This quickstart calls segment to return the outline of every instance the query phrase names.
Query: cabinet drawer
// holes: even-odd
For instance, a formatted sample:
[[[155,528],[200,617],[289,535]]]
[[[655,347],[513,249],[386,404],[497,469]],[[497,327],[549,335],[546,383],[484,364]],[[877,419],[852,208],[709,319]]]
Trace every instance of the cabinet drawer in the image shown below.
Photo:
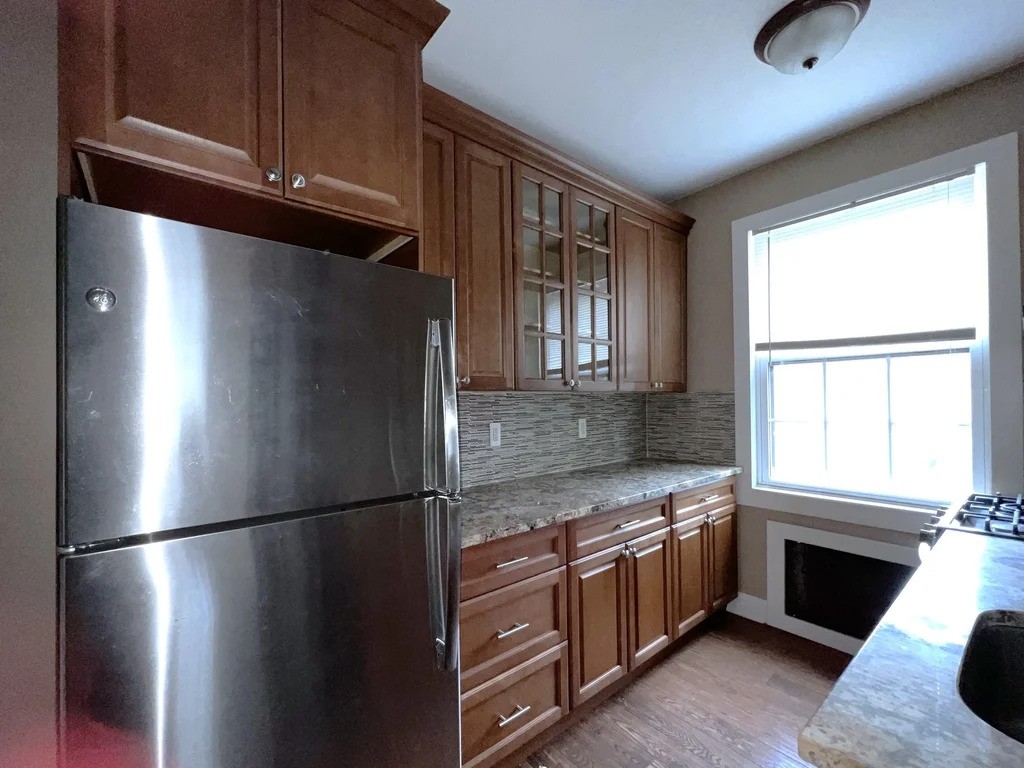
[[[636,505],[570,521],[568,525],[568,557],[570,562],[657,530],[667,526],[669,522],[668,496]]]
[[[673,522],[681,522],[725,506],[735,504],[734,484],[731,480],[726,482],[672,494]]]
[[[491,765],[506,756],[557,721],[568,712],[567,644],[563,643],[510,670],[499,677],[464,694],[462,698],[462,730],[463,768]]]
[[[463,600],[469,599],[561,566],[566,563],[565,525],[554,525],[467,548],[462,553],[462,574],[461,587]]]
[[[566,641],[566,569],[563,567],[461,603],[460,622],[462,685],[464,689],[474,688],[536,655]]]

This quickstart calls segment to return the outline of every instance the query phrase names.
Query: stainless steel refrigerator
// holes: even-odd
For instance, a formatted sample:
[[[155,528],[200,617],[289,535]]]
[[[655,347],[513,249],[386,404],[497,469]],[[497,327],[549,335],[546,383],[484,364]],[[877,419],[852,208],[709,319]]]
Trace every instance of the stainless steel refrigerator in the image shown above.
[[[172,768],[316,768],[320,766],[455,768],[460,764],[457,612],[460,551],[458,509],[459,475],[451,280],[61,198],[59,206],[59,515],[58,519],[60,756],[64,764]]]

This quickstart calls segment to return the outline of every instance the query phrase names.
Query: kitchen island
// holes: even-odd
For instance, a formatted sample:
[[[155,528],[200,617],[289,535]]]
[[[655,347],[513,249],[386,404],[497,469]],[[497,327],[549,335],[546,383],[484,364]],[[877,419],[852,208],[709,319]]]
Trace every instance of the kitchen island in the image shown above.
[[[724,480],[740,472],[739,467],[697,464],[675,461],[639,459],[470,488],[464,492],[462,506],[462,544],[464,548],[535,529],[638,503],[688,489]]]
[[[995,609],[1024,610],[1024,544],[1019,541],[962,532],[948,532],[942,536],[837,683],[832,692],[799,736],[799,755],[820,768],[932,768],[936,766],[1018,768],[1024,764],[1024,746],[990,726],[969,709],[958,693],[957,676],[965,646],[979,612]]]

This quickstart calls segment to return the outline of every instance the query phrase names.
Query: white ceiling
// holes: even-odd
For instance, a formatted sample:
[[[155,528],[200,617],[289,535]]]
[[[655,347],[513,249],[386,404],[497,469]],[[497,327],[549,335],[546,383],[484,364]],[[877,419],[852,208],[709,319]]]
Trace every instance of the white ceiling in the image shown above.
[[[847,46],[833,61],[802,77],[781,75],[755,58],[752,43],[761,26],[787,0],[442,0],[452,11],[424,52],[424,80],[620,179],[662,199],[671,200],[941,92],[999,70],[1024,58],[1024,0],[875,0]]]

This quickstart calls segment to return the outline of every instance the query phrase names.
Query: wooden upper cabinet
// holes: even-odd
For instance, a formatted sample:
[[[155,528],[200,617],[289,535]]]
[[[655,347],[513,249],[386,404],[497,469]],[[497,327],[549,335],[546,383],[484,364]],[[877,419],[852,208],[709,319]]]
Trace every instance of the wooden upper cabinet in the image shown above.
[[[455,148],[456,232],[456,308],[458,371],[461,388],[480,390],[511,390],[514,385],[512,286],[512,242],[511,223],[512,203],[511,162],[509,158],[483,146],[456,136]]]
[[[627,622],[627,560],[624,547],[620,546],[588,557],[569,566],[569,595],[571,667],[571,695],[573,707],[577,706],[623,676],[629,668],[629,656]]]
[[[286,196],[347,213],[367,216],[389,224],[416,229],[419,223],[420,63],[420,46],[414,37],[348,0],[283,0],[284,86]]]
[[[659,390],[680,392],[685,391],[685,323],[686,269],[686,237],[680,233],[658,223],[655,232],[652,291],[653,295],[652,314],[653,339],[652,346],[652,377]]]
[[[158,0],[61,0],[61,116],[67,140],[110,147],[133,159],[254,189],[281,194],[283,183],[266,178],[270,168],[282,169],[279,73],[281,50],[278,0],[181,0],[177,3]],[[64,148],[63,163],[70,163],[70,148]]]
[[[572,187],[570,191],[570,260],[572,291],[573,375],[578,390],[615,390],[617,385],[616,271],[614,206],[607,201]]]
[[[420,272],[455,278],[455,181],[454,152],[455,140],[452,132],[428,122],[423,123],[423,159],[422,212],[419,243]]]
[[[644,391],[652,388],[653,379],[651,346],[654,335],[652,308],[653,304],[654,246],[655,223],[626,209],[618,208],[616,212],[616,226],[618,274],[618,379],[619,390]]]
[[[563,182],[519,163],[513,163],[514,313],[516,333],[517,390],[569,390],[572,367],[570,293],[572,277],[568,246],[569,189]]]

